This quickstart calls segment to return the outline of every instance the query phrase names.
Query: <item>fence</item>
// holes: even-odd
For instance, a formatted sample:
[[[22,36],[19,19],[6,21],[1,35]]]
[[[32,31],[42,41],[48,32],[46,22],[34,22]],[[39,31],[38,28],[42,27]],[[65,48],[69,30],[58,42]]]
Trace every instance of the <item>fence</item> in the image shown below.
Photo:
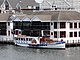
[[[13,41],[13,37],[7,36],[0,36],[0,41],[7,41],[5,42],[9,41]]]
[[[75,44],[76,43],[80,43],[80,40],[68,40],[66,41],[67,45],[69,43]]]

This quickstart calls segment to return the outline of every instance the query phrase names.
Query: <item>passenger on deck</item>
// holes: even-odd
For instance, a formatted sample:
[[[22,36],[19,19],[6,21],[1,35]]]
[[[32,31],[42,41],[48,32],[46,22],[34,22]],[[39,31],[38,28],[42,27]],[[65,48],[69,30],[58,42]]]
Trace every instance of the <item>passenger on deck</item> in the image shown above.
[[[45,37],[43,36],[40,40],[41,45],[42,44],[46,44],[47,42]]]

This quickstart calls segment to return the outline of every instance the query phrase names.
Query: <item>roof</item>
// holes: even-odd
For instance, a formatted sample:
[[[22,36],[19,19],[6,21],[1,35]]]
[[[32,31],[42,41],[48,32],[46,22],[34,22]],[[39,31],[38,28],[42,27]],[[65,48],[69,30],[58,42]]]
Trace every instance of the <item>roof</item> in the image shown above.
[[[6,14],[4,13],[5,14],[0,14],[0,22],[7,22],[8,21],[10,16],[12,15],[7,13]]]
[[[80,20],[80,13],[79,13],[75,11],[60,11],[56,13],[57,14],[52,15],[52,20],[51,18],[52,22],[54,20],[69,20],[67,21],[72,20]]]
[[[0,0],[0,5],[2,5],[3,1],[4,0]]]
[[[21,8],[24,9],[28,7],[26,6],[35,6],[40,5],[34,1],[36,0],[8,0],[10,4],[12,7],[12,8],[16,8],[17,3],[20,3]],[[0,0],[0,5],[3,5],[1,4],[5,1],[4,0]]]
[[[28,18],[31,20],[33,19],[34,20],[36,18],[40,19],[42,21],[44,22],[45,21],[46,22],[46,21],[51,21],[51,15],[25,15],[25,14],[14,14],[17,18],[19,18],[20,20],[23,21],[23,19]],[[34,19],[33,19],[34,18]]]
[[[80,20],[80,13],[79,13],[75,11],[41,11],[37,12],[32,12],[32,13],[28,15],[29,14],[13,14],[21,20],[25,19],[27,17],[31,20],[33,17],[35,20],[35,16],[38,20],[39,19],[42,21],[46,22],[50,21],[48,22],[53,21],[67,21]],[[0,21],[9,21],[10,19],[11,14],[6,13],[4,14],[0,14]]]
[[[51,21],[56,20],[80,20],[80,13],[75,11],[40,11],[38,12],[34,12],[30,15],[51,15]]]
[[[44,21],[47,22],[49,21],[50,23],[51,19],[51,15],[26,15],[27,17],[31,19],[35,17],[40,19],[40,20],[44,22]]]

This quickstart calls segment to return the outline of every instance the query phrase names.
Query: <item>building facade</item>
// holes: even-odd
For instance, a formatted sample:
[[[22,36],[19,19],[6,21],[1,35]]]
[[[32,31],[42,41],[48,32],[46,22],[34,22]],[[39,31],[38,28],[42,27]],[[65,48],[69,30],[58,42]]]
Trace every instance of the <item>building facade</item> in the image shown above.
[[[34,12],[31,10],[39,9],[39,4],[34,1],[36,0],[29,0],[31,1],[25,0],[0,0],[0,14],[1,12],[0,17],[0,36],[1,40],[5,40],[9,38],[10,38],[9,41],[12,37],[13,40],[14,34],[14,33],[18,35],[19,33],[20,32],[16,33],[18,32],[15,33],[16,28],[17,29],[21,30],[21,34],[23,35],[30,36],[38,36],[36,37],[40,36],[40,37],[44,36],[49,37],[54,40],[60,40],[58,41],[64,40],[64,41],[72,43],[73,42],[78,42],[80,39],[80,13],[79,13],[75,11],[60,11],[62,10],[58,11],[38,11]],[[48,1],[45,0],[41,3],[44,3],[41,5],[43,6],[43,4],[46,5],[45,7],[44,5],[45,9],[47,5],[48,10],[49,8],[50,10],[53,6],[53,8],[57,6],[56,5],[52,6],[50,1],[51,1],[53,0]],[[73,1],[71,0],[69,1],[67,0],[64,1],[68,1],[67,4],[68,6],[68,2]],[[59,1],[61,2],[63,0]],[[28,4],[27,5],[27,6],[24,5]],[[29,3],[32,2],[34,3]],[[46,1],[46,3],[44,2]],[[68,7],[69,9],[69,6]]]
[[[19,30],[17,29],[21,30],[21,34],[24,35],[29,36],[42,37],[43,36],[42,32],[44,32],[45,35],[48,34],[48,37],[50,37],[50,25],[51,15],[33,15],[19,14],[21,15],[17,14],[19,15],[16,14],[11,16],[11,19],[13,23],[12,27],[13,25],[13,29],[12,29],[14,32],[14,34],[19,35],[18,31],[19,32],[18,30],[15,34],[15,31],[16,29]],[[48,33],[46,33],[46,32],[47,32]]]
[[[51,22],[50,31],[51,29],[50,33],[51,31],[50,36],[51,39],[61,41],[62,40],[66,42],[67,43],[73,43],[80,42],[80,19],[79,21],[80,17],[79,19],[80,14],[77,13],[79,12],[60,12],[57,20],[55,19],[57,18],[53,18]],[[53,20],[54,19],[56,20]]]

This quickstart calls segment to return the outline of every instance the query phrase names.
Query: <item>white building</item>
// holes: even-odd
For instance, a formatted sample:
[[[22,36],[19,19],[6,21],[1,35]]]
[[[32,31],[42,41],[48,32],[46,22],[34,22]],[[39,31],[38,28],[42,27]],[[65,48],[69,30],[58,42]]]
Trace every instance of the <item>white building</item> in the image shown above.
[[[51,29],[50,33],[51,31],[50,36],[51,39],[61,41],[62,40],[66,42],[67,43],[73,43],[80,42],[80,16],[79,18],[80,14],[80,13],[73,11],[64,11],[66,12],[62,11],[63,12],[56,12],[55,15],[52,16],[51,24],[50,29]]]

